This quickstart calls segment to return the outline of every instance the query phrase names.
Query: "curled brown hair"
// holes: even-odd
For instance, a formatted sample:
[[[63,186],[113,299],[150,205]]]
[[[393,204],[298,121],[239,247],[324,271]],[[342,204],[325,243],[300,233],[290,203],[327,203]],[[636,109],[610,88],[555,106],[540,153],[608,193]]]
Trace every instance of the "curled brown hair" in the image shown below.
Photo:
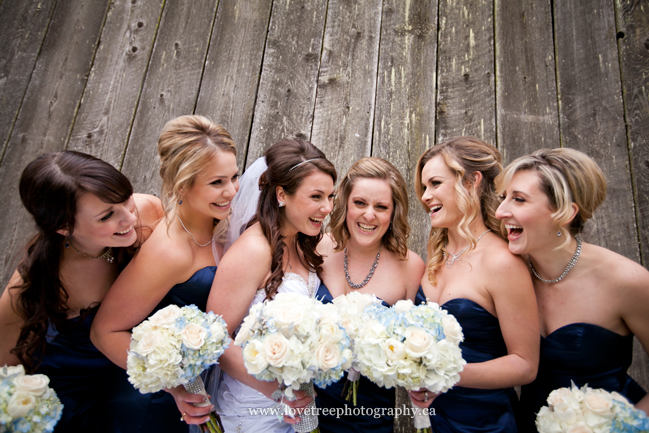
[[[382,238],[382,245],[388,250],[398,255],[400,260],[406,260],[408,251],[407,242],[410,231],[408,220],[408,201],[406,184],[401,174],[395,166],[384,159],[373,157],[364,157],[353,164],[341,182],[337,192],[334,204],[334,208],[331,214],[330,231],[336,243],[335,251],[342,251],[345,247],[350,235],[346,222],[347,212],[347,203],[357,179],[380,179],[386,181],[390,186],[393,204],[393,212],[391,216],[391,223],[389,228]]]
[[[471,137],[458,137],[436,145],[422,154],[417,163],[415,186],[416,192],[426,212],[431,212],[426,203],[422,200],[425,190],[422,177],[422,171],[427,162],[438,155],[442,155],[446,164],[455,176],[455,195],[458,207],[463,216],[458,225],[459,235],[470,243],[470,249],[475,249],[476,241],[470,231],[469,226],[475,219],[480,217],[488,228],[504,239],[505,233],[499,220],[494,216],[500,202],[494,188],[494,179],[502,170],[502,157],[498,150],[494,147],[477,138]],[[434,285],[437,281],[435,274],[442,263],[448,240],[448,229],[432,227],[428,243],[428,259],[427,268],[429,281]],[[465,186],[475,184],[474,172],[482,173],[482,179],[475,193]]]
[[[277,187],[282,187],[287,195],[293,195],[307,176],[318,170],[330,176],[335,184],[337,176],[335,168],[322,151],[309,142],[297,139],[284,139],[270,147],[265,153],[266,161],[268,168],[261,176],[259,182],[261,192],[259,199],[256,217],[252,222],[259,221],[263,233],[270,245],[272,250],[271,273],[265,287],[267,299],[272,298],[281,284],[284,274],[282,263],[284,252],[286,245],[280,230],[284,222],[284,213],[280,208],[277,200],[276,191]],[[317,236],[308,236],[302,233],[298,233],[295,239],[297,249],[302,252],[301,262],[307,269],[320,275],[322,268],[323,259],[316,251],[316,247],[322,237],[322,232]]]

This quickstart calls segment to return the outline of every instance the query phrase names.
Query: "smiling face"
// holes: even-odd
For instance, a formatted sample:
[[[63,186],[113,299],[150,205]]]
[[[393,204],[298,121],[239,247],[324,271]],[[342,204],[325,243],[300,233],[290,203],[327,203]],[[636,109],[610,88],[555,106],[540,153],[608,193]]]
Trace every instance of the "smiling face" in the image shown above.
[[[446,164],[442,155],[436,155],[427,162],[423,167],[421,176],[423,193],[422,198],[430,210],[431,223],[433,227],[446,228],[456,227],[463,216],[458,207],[455,189],[455,184],[456,176]]]
[[[552,217],[553,210],[547,196],[541,189],[539,176],[535,170],[517,171],[504,192],[504,199],[498,208],[496,214],[497,218],[504,221],[507,231],[510,251],[515,254],[531,254],[539,250],[557,247],[557,228]]]
[[[191,186],[185,190],[182,196],[182,204],[178,208],[186,216],[187,212],[194,212],[221,220],[229,215],[232,200],[239,188],[239,179],[235,153],[218,151],[207,165],[196,175]]]
[[[92,255],[106,247],[127,247],[135,243],[137,237],[134,227],[137,220],[135,213],[136,209],[133,197],[122,203],[112,204],[104,202],[92,193],[85,192],[80,195],[77,201],[77,210],[75,221],[74,231],[70,237],[75,246],[80,250]]]
[[[277,187],[277,200],[285,202],[282,234],[286,237],[300,232],[308,236],[317,236],[320,232],[324,218],[331,212],[333,199],[334,183],[331,176],[319,170],[315,170],[305,177],[293,195],[286,194],[281,187]]]
[[[354,242],[360,245],[368,245],[379,244],[389,228],[394,209],[391,187],[387,180],[372,178],[360,178],[355,181],[347,202],[347,213],[346,220],[347,228],[350,234],[350,242]]]

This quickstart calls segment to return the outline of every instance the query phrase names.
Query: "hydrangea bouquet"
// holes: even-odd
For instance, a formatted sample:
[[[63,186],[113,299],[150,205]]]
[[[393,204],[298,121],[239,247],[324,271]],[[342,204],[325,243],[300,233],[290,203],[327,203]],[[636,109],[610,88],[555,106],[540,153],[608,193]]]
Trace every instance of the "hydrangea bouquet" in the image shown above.
[[[132,337],[127,360],[127,372],[131,383],[143,393],[150,393],[182,385],[190,392],[207,396],[203,382],[199,375],[206,369],[215,364],[228,346],[231,340],[228,334],[225,320],[211,312],[205,313],[201,311],[194,305],[185,306],[181,308],[174,304],[160,310],[132,330]],[[217,414],[213,412],[208,422],[200,427],[205,431],[222,433],[223,429]],[[204,405],[211,404],[206,401]]]
[[[399,385],[410,391],[425,388],[434,393],[447,392],[460,378],[459,374],[466,363],[462,357],[459,343],[464,340],[461,327],[455,318],[442,309],[435,303],[429,302],[415,307],[410,300],[396,302],[390,309],[380,305],[371,305],[364,310],[371,318],[360,331],[355,344],[356,357],[362,374],[380,386],[388,388]],[[430,431],[430,419],[420,409],[415,408],[415,426],[418,431]]]
[[[609,392],[602,389],[592,389],[586,385],[579,389],[573,382],[570,388],[560,388],[551,392],[547,400],[548,406],[542,407],[537,416],[536,425],[539,433],[637,433],[649,431],[649,419],[643,411],[635,409],[623,396],[616,392]]]
[[[43,374],[26,375],[23,366],[19,365],[14,367],[0,367],[0,432],[52,432],[55,426],[61,417],[63,406],[56,394],[49,386],[49,378]]]
[[[381,300],[374,295],[352,292],[346,295],[339,296],[332,301],[342,319],[342,324],[351,340],[354,356],[351,367],[348,371],[347,376],[347,381],[344,387],[342,395],[346,401],[350,401],[355,407],[357,403],[358,387],[360,375],[360,368],[356,359],[356,352],[353,348],[360,331],[363,327],[369,318],[364,312],[366,308],[371,305],[381,305]]]
[[[248,372],[260,380],[269,381],[277,380],[284,389],[284,395],[293,399],[293,390],[301,390],[313,394],[313,381],[320,387],[324,387],[340,379],[344,371],[351,366],[352,355],[349,338],[342,327],[341,320],[332,304],[325,305],[315,299],[296,293],[278,293],[273,300],[255,304],[245,319],[235,339],[235,344],[243,348],[244,363]],[[293,426],[296,431],[301,432],[317,431],[318,422],[313,401],[303,416],[301,422]]]

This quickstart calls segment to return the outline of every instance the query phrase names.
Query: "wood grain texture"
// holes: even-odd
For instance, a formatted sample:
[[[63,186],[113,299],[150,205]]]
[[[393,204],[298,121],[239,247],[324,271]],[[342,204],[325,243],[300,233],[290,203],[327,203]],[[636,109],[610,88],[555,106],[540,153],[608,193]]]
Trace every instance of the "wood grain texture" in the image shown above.
[[[152,54],[128,144],[122,169],[132,182],[135,190],[139,192],[159,195],[161,182],[159,178],[159,159],[157,155],[157,139],[165,123],[181,115],[193,114],[217,6],[217,1],[192,3],[175,1],[167,1],[164,8]]]
[[[237,163],[243,167],[253,116],[270,15],[272,0],[240,0],[220,2],[217,14],[195,113],[207,116],[217,124],[224,126],[232,136],[237,146]]]
[[[284,137],[295,137],[310,140],[316,92],[316,86],[325,24],[327,0],[275,0],[273,4],[251,134],[246,159],[246,167],[255,161],[269,147]]]
[[[57,3],[50,25],[7,146],[5,156],[0,167],[0,183],[3,187],[0,193],[0,218],[3,228],[0,238],[0,247],[4,254],[0,263],[0,285],[4,287],[15,265],[14,256],[27,240],[28,234],[33,231],[33,223],[20,202],[18,191],[18,182],[21,172],[29,162],[42,153],[62,150],[66,143],[91,66],[98,40],[107,10],[108,0],[89,2],[81,0],[70,0]]]
[[[520,156],[528,154],[537,149],[560,147],[559,135],[554,48],[552,36],[552,14],[551,1],[523,0],[495,0],[496,101],[497,111],[497,145],[502,154],[505,165]]]
[[[12,128],[31,77],[36,61],[39,52],[49,25],[52,12],[56,1],[24,0],[26,1],[7,1],[0,4],[0,41],[2,41],[2,55],[0,55],[0,163]]]
[[[440,16],[439,25],[437,119],[436,133],[438,142],[454,137],[464,135],[474,136],[495,145],[496,141],[494,35],[493,2],[485,0],[439,0]]]
[[[370,155],[371,151],[381,24],[382,0],[330,0],[328,6],[327,26],[325,32],[311,138],[312,142],[325,153],[334,164],[341,179],[353,163],[362,157]]]
[[[646,2],[634,0],[618,0],[616,4],[617,10],[617,37],[621,63],[624,105],[626,121],[628,147],[630,152],[635,193],[635,201],[642,262],[646,268],[649,264],[649,97],[649,6]],[[649,390],[649,358],[636,338],[634,344],[634,361],[628,373],[636,379],[645,390]]]
[[[585,239],[589,241],[617,252],[635,261],[639,261],[639,253],[623,110],[619,62],[616,38],[614,4],[605,0],[577,0],[569,2],[558,2],[554,4],[554,12],[561,141],[563,147],[571,147],[585,152],[599,164],[608,180],[608,190],[607,199],[589,224]]]
[[[163,0],[118,0],[111,3],[101,38],[102,42],[99,46],[67,148],[92,154],[120,168],[133,121],[134,115],[152,48],[157,26],[162,10]]]

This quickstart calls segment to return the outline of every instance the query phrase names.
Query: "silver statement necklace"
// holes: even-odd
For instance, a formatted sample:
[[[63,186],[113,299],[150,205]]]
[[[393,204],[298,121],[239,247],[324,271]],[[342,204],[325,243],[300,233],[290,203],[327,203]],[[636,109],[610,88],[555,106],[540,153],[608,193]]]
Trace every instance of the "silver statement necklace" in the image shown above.
[[[347,282],[351,288],[355,289],[359,289],[365,286],[370,280],[373,275],[378,264],[379,258],[380,257],[381,245],[373,263],[368,274],[361,284],[356,284],[352,282],[348,270],[348,256],[347,247],[345,247],[344,252],[344,270]]]
[[[581,240],[576,236],[577,246],[576,250],[568,264],[563,272],[560,276],[555,279],[549,280],[543,278],[536,272],[530,258],[529,264],[533,274],[538,279],[544,282],[549,284],[553,284],[558,282],[562,280],[572,270],[576,264],[580,255],[582,248],[582,244]]]
[[[181,224],[182,228],[190,235],[192,239],[195,243],[197,245],[200,247],[204,247],[211,244],[213,239],[213,238],[208,242],[204,244],[201,244],[197,242],[193,235],[185,226],[182,220],[179,216],[180,215],[176,215]]]
[[[446,262],[446,267],[450,269],[456,261],[460,259],[463,254],[469,249],[471,245],[469,245],[458,252],[458,253],[454,254],[448,253],[444,250],[444,256],[446,257],[445,264]],[[484,232],[477,238],[476,243],[477,244],[483,236],[487,233],[491,231],[491,229],[489,229]]]
[[[70,246],[81,256],[91,259],[105,259],[107,262],[112,264],[114,261],[114,257],[112,253],[112,247],[108,247],[108,248],[105,252],[98,256],[92,256],[86,253],[81,251],[75,247],[72,243],[68,241],[65,245],[66,249]]]

